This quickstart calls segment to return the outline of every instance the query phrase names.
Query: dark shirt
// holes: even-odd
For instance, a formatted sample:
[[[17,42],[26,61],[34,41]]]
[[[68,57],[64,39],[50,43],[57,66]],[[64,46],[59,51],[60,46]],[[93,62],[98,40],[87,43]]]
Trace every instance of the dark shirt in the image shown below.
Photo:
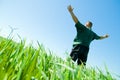
[[[74,40],[73,45],[79,44],[83,45],[87,47],[89,47],[89,46],[92,40],[93,41],[95,39],[100,39],[100,36],[99,36],[94,32],[83,25],[78,21],[79,22],[75,24],[76,30],[77,30],[77,34]]]

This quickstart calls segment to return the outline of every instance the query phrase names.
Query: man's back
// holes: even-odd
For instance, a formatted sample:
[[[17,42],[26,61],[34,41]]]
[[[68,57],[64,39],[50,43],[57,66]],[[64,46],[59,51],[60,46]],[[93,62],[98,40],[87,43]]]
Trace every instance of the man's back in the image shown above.
[[[87,47],[89,47],[90,44],[92,40],[101,38],[97,35],[95,34],[97,33],[95,33],[91,30],[87,28],[79,22],[75,24],[77,32],[77,34],[74,40],[74,43],[72,44],[79,44],[83,45]]]

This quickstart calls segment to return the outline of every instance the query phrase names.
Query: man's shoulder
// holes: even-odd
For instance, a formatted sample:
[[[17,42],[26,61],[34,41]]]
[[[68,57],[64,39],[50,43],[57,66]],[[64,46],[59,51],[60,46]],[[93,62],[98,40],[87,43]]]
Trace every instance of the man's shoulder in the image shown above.
[[[77,26],[85,26],[79,21],[74,25]]]
[[[96,34],[93,30],[90,30],[88,29],[91,33]]]
[[[83,30],[86,28],[79,20],[75,25],[76,28]]]

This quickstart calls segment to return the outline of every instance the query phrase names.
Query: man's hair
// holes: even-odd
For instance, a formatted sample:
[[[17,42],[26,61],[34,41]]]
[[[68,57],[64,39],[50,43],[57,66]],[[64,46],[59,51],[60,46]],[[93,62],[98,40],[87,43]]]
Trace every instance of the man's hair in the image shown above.
[[[92,28],[93,23],[91,21],[87,21],[90,23],[90,24]]]

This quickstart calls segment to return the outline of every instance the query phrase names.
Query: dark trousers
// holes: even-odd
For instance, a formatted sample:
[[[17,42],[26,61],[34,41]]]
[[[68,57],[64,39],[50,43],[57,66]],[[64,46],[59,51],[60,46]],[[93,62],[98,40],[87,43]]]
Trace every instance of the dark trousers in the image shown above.
[[[73,45],[73,48],[70,54],[71,57],[73,61],[76,61],[77,59],[77,64],[79,65],[83,64],[86,65],[87,57],[89,50],[89,48],[85,46],[78,44],[77,45]]]

